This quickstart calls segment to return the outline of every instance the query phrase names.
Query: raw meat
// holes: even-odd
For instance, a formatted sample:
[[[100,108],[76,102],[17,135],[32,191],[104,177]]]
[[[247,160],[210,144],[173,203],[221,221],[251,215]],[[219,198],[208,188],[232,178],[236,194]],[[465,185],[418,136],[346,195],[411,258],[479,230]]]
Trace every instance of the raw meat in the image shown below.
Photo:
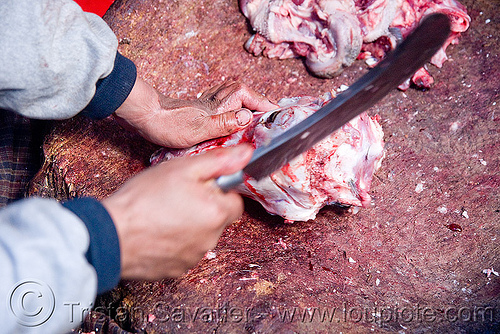
[[[348,66],[355,60],[361,49],[362,41],[360,26],[355,14],[355,7],[352,1],[281,0],[277,1],[255,0],[240,0],[240,7],[252,26],[257,32],[245,45],[247,50],[256,55],[263,54],[268,57],[282,59],[300,56],[306,57],[306,63],[309,69],[318,76],[330,77],[341,72],[344,66]]]
[[[374,57],[380,60],[387,52],[395,47],[399,39],[404,38],[415,28],[424,16],[437,12],[447,14],[452,23],[452,34],[442,48],[432,59],[432,63],[440,68],[447,57],[444,49],[451,43],[458,44],[458,36],[469,27],[470,18],[464,6],[454,0],[290,0],[240,0],[240,8],[256,32],[245,44],[245,48],[252,54],[282,59],[296,57],[305,57],[308,69],[317,76],[328,78],[337,75],[357,58]],[[414,80],[415,84],[424,86],[433,81],[426,70],[422,69],[419,74],[419,80]],[[424,73],[427,78],[421,80]]]
[[[384,154],[383,145],[383,133],[378,116],[371,117],[363,113],[334,133],[269,176],[259,181],[248,177],[237,191],[260,202],[269,213],[280,215],[288,221],[302,221],[313,219],[323,206],[335,203],[358,207],[369,207],[372,199],[368,193],[374,172],[379,168]],[[271,139],[304,119],[316,111],[331,98],[331,93],[318,98],[309,97],[283,98],[278,103],[281,108],[267,113],[255,113],[252,125],[246,129],[226,137],[208,141],[188,149],[178,150],[164,148],[155,153],[151,159],[152,164],[180,156],[199,154],[217,147],[233,146],[243,142],[251,142],[256,148],[266,144]]]

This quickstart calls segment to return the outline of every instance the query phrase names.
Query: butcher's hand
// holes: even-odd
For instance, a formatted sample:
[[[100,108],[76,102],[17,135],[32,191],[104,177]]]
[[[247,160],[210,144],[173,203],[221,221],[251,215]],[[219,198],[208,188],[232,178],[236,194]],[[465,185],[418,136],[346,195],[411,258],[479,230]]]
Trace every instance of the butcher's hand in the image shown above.
[[[233,82],[223,84],[205,91],[197,100],[184,100],[169,98],[158,92],[151,86],[138,77],[134,86],[129,96],[120,108],[114,114],[119,123],[126,128],[136,130],[145,138],[154,143],[164,146],[175,148],[186,148],[206,140],[228,135],[247,126],[251,123],[253,116],[249,109],[256,111],[270,111],[278,107],[266,98],[242,84]]]
[[[102,202],[114,221],[119,239],[121,255],[122,278],[155,280],[167,277],[176,277],[196,265],[208,249],[213,249],[225,227],[239,218],[243,210],[243,202],[241,197],[233,192],[223,193],[215,183],[213,179],[225,174],[233,173],[243,168],[249,160],[253,150],[249,145],[245,144],[234,147],[218,149],[197,156],[179,158],[156,165],[135,176],[116,192]]]

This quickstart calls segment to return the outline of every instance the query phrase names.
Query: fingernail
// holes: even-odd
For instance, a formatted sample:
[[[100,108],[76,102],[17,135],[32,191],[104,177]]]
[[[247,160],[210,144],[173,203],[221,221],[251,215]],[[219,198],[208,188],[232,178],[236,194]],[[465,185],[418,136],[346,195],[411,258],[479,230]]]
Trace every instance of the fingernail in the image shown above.
[[[243,126],[248,124],[253,119],[253,115],[250,110],[243,108],[244,109],[240,109],[235,115],[236,115],[237,122],[239,126]]]

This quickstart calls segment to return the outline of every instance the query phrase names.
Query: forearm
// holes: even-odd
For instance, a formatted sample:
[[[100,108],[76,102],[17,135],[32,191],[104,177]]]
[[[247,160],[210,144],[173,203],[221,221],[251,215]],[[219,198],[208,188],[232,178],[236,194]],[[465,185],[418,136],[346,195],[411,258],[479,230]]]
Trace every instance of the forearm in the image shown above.
[[[116,232],[108,240],[110,244],[100,245],[109,248],[109,254],[118,253],[118,263],[94,246],[98,240],[79,217],[83,212],[75,209],[76,204],[69,210],[54,200],[34,198],[17,202],[0,211],[0,261],[2,268],[0,278],[0,299],[8,302],[0,303],[0,322],[5,333],[27,331],[26,322],[34,327],[29,330],[38,333],[61,333],[68,332],[82,321],[84,311],[92,308],[98,289],[109,289],[118,282],[120,266]],[[94,206],[90,203],[80,203],[89,210],[97,211],[104,210]],[[102,263],[108,263],[108,269],[102,269]],[[89,259],[95,261],[97,265],[90,264]],[[33,317],[33,313],[38,310],[40,314]],[[106,235],[104,227],[102,238]],[[113,248],[113,237],[116,242]],[[36,294],[37,298],[29,298]]]
[[[115,35],[103,20],[96,15],[84,12],[71,0],[7,0],[0,2],[0,64],[0,108],[11,110],[31,118],[50,119],[59,119],[70,118],[89,106],[90,111],[85,112],[91,117],[102,118],[112,113],[125,99],[132,88],[135,80],[135,66],[126,59],[115,59],[117,52],[117,40]]]

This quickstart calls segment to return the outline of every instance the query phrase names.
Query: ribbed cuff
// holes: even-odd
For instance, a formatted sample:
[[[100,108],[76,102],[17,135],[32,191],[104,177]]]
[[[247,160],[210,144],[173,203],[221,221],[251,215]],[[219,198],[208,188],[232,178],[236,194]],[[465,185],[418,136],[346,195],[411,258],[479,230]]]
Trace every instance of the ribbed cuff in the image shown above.
[[[94,266],[98,279],[98,294],[102,293],[112,289],[117,285],[120,279],[120,273],[121,269],[120,262],[120,252],[118,235],[111,217],[102,204],[94,198],[86,197],[74,199],[64,203],[62,205],[77,215],[85,224],[88,230],[90,238],[90,244],[87,252],[86,257],[90,264]]]
[[[99,80],[96,84],[96,91],[94,96],[88,105],[81,113],[81,114],[93,119],[102,119],[108,117],[122,105],[130,93],[135,83],[137,72],[135,64],[130,60],[117,52],[113,70],[107,77]]]

